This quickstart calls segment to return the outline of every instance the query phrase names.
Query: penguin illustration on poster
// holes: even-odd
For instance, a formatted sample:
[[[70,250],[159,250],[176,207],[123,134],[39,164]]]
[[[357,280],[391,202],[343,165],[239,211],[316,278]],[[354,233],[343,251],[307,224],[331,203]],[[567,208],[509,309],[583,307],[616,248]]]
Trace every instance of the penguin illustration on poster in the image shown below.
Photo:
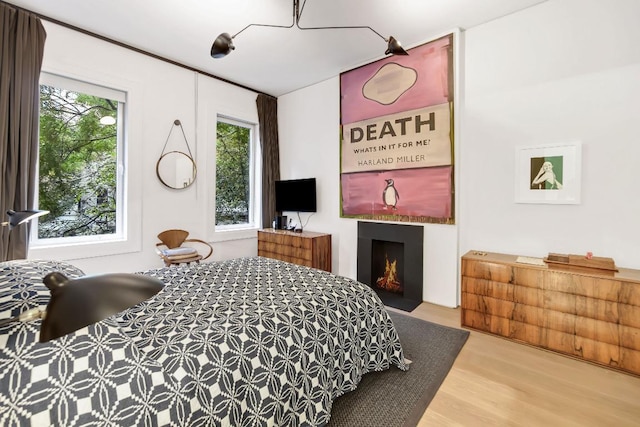
[[[386,186],[383,192],[382,197],[384,208],[385,210],[389,207],[395,210],[397,203],[399,199],[399,194],[397,190],[394,185],[394,179],[386,179]]]

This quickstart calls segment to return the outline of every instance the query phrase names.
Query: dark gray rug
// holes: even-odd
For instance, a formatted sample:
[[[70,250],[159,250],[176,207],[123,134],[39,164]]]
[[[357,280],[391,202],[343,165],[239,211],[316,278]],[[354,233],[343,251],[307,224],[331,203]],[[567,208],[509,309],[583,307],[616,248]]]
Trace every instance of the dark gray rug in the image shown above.
[[[394,367],[386,371],[366,374],[356,390],[340,397],[333,404],[331,419],[328,426],[333,427],[366,427],[416,426],[446,376],[469,335],[468,331],[439,325],[394,312],[390,312],[403,346],[405,357],[412,361],[409,371],[404,372]]]

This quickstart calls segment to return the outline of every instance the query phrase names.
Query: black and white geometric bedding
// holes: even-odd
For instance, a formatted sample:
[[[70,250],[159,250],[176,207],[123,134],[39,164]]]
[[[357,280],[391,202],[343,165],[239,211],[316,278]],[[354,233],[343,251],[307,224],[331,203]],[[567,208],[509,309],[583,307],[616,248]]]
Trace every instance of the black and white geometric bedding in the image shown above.
[[[0,426],[67,426],[110,425],[124,426],[145,425],[167,425],[171,423],[170,405],[178,398],[174,389],[166,386],[172,382],[160,365],[144,357],[115,321],[109,319],[47,343],[38,343],[40,322],[14,323],[0,327]],[[30,308],[45,307],[49,300],[49,292],[42,282],[43,276],[52,271],[59,271],[71,278],[82,276],[82,271],[65,263],[50,261],[12,261],[0,263],[0,319],[11,318]]]
[[[21,425],[35,413],[44,418],[46,412],[52,424],[84,425],[90,420],[109,425],[323,426],[329,421],[333,399],[356,388],[363,374],[395,367],[407,369],[398,337],[392,322],[379,299],[369,287],[349,279],[318,270],[260,257],[254,257],[188,266],[164,268],[143,272],[166,283],[165,288],[151,299],[95,325],[46,344],[23,344],[31,339],[37,340],[37,322],[0,329],[0,372],[0,425]],[[11,347],[20,343],[33,353],[46,345],[48,360],[25,364]],[[65,383],[61,383],[53,365],[63,367]],[[80,351],[96,353],[73,363]],[[40,397],[38,403],[22,399],[34,394]],[[12,380],[11,375],[22,376],[19,385]],[[30,384],[28,376],[40,378],[35,385]],[[38,362],[48,367],[48,376],[42,374],[45,370]],[[77,340],[86,345],[72,346]],[[124,366],[115,369],[116,360]],[[65,394],[64,401],[54,396]]]

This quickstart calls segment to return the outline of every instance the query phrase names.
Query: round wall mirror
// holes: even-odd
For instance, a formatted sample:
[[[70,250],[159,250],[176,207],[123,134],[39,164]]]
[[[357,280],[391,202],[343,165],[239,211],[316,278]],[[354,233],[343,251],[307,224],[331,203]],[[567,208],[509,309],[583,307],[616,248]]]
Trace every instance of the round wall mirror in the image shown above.
[[[195,180],[197,172],[196,165],[192,157],[183,152],[175,151],[171,151],[162,155],[159,159],[156,166],[156,172],[159,179],[165,186],[174,189],[181,189],[189,187]]]

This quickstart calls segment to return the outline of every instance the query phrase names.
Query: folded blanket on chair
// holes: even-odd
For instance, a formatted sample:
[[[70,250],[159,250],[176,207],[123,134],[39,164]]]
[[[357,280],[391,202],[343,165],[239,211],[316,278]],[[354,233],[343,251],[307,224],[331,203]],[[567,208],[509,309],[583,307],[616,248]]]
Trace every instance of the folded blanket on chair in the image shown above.
[[[197,250],[194,248],[185,247],[182,247],[178,248],[161,250],[162,255],[167,256],[165,257],[187,256],[191,256],[197,254]]]

